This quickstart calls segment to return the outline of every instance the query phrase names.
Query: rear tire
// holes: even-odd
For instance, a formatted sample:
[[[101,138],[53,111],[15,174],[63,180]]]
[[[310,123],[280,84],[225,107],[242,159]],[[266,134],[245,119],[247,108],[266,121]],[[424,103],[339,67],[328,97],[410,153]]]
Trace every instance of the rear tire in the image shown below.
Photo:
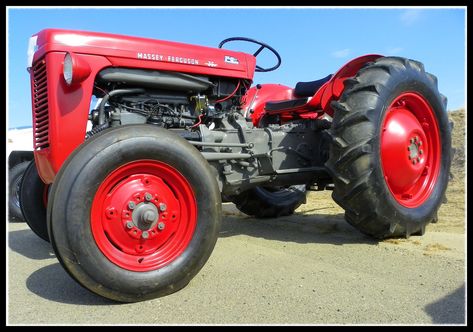
[[[49,238],[47,228],[46,216],[47,210],[47,199],[49,186],[42,181],[38,173],[34,159],[29,165],[25,171],[23,177],[20,187],[20,204],[22,213],[26,222],[32,231],[43,240],[49,242]]]
[[[305,185],[292,185],[292,186],[278,190],[269,190],[268,188],[260,187],[256,187],[243,192],[240,194],[232,198],[232,201],[240,211],[250,216],[258,218],[276,218],[282,216],[292,215],[296,209],[302,204],[306,202],[306,190]]]
[[[111,129],[95,135],[80,146],[66,161],[58,174],[51,190],[54,197],[50,200],[48,208],[48,225],[55,253],[66,271],[85,288],[101,296],[120,302],[133,302],[151,299],[173,293],[186,286],[207,261],[216,243],[221,221],[221,199],[216,179],[208,163],[196,149],[182,138],[167,130],[147,125],[131,125]]]
[[[332,102],[331,106],[335,110],[332,125],[329,132],[332,137],[329,159],[326,164],[334,179],[335,186],[332,197],[345,211],[346,220],[357,229],[366,234],[379,239],[390,237],[408,237],[412,234],[423,234],[428,223],[433,221],[444,197],[447,185],[451,160],[451,135],[446,109],[446,98],[438,92],[436,77],[425,72],[422,64],[416,61],[395,57],[382,57],[362,68],[355,77],[345,81],[345,89],[339,101]]]
[[[29,165],[30,161],[26,161],[18,164],[13,167],[9,170],[9,199],[8,203],[9,207],[9,218],[13,218],[19,221],[25,221],[21,210],[20,196],[21,188],[21,183],[24,173],[26,169]]]

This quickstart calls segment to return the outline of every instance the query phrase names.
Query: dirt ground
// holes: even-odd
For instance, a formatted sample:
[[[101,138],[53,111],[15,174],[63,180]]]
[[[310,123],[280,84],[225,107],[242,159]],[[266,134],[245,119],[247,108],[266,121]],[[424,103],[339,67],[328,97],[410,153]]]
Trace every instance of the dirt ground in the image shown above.
[[[36,237],[24,223],[8,222],[8,295],[7,322],[12,325],[63,324],[160,324],[164,325],[187,324],[263,324],[304,324],[315,325],[338,324],[350,325],[363,324],[435,324],[466,324],[465,265],[466,257],[465,214],[465,111],[457,111],[450,114],[455,124],[453,142],[456,153],[452,165],[452,178],[447,191],[448,202],[440,207],[438,223],[428,225],[425,236],[413,236],[408,239],[392,239],[378,242],[364,236],[344,221],[343,211],[331,198],[331,192],[310,192],[306,204],[301,206],[293,216],[274,219],[256,220],[243,215],[231,204],[225,204],[223,226],[216,246],[208,262],[195,278],[181,291],[165,297],[135,304],[117,304],[98,297],[82,288],[69,277],[57,261],[49,244]]]

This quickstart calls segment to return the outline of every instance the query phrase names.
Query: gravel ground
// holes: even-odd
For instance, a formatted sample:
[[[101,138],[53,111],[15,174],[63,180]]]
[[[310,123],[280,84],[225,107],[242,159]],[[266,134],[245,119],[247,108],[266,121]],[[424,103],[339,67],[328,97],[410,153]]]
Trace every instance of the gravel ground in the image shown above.
[[[133,304],[116,304],[96,296],[74,282],[61,267],[48,244],[34,235],[24,223],[12,222],[8,223],[8,306],[7,319],[10,324],[262,324],[465,324],[465,235],[458,232],[429,231],[422,237],[376,242],[359,233],[344,221],[342,214],[327,214],[323,208],[315,208],[319,214],[299,213],[291,217],[262,221],[244,217],[230,204],[226,204],[224,221],[218,242],[208,262],[188,286],[176,293],[159,299]],[[327,193],[314,193],[319,205],[334,204]]]

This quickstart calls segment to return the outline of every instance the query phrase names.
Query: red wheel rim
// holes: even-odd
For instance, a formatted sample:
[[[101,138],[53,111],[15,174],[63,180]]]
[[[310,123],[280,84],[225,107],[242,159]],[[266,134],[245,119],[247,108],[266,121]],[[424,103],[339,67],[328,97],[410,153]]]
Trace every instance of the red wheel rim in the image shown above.
[[[398,203],[408,208],[415,208],[420,206],[428,199],[434,188],[439,174],[441,155],[441,151],[439,130],[434,111],[424,97],[414,92],[406,92],[397,97],[389,106],[382,124],[381,147],[381,158],[383,174],[387,185],[391,193]]]
[[[91,212],[91,228],[93,236],[101,252],[113,263],[125,269],[139,272],[155,270],[167,265],[181,255],[191,241],[197,222],[197,207],[194,193],[190,185],[181,173],[171,166],[162,162],[151,160],[140,160],[125,164],[109,174],[99,187],[93,200]]]

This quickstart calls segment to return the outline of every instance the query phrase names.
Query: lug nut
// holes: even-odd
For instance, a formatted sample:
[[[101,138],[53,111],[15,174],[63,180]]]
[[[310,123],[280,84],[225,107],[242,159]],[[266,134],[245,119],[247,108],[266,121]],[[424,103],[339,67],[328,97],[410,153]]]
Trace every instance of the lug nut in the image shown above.
[[[165,224],[163,222],[159,222],[157,226],[159,230],[163,230],[165,228]]]
[[[410,145],[409,147],[408,145],[407,150],[410,151],[411,149]]]
[[[409,155],[408,158],[410,161],[412,159],[411,155]]]
[[[167,207],[166,204],[162,203],[160,203],[159,206],[160,211],[165,211]]]
[[[126,223],[126,227],[129,229],[132,229],[133,227],[133,222],[130,221]]]
[[[128,204],[129,209],[134,209],[135,207],[135,203],[132,201],[131,200]]]
[[[417,145],[420,147],[423,143],[421,142],[423,141],[419,141]]]
[[[152,194],[148,193],[145,193],[145,199],[148,201],[150,201],[152,198],[153,197]]]
[[[414,166],[417,162],[417,160],[415,159],[414,160],[413,158],[412,163]]]
[[[143,231],[142,234],[142,238],[147,239],[149,237],[149,233],[147,231]]]
[[[417,142],[419,141],[419,137],[417,136],[416,135],[414,139],[416,143]]]
[[[423,154],[423,150],[421,150],[423,149],[419,150],[419,154],[422,155]]]
[[[411,144],[415,143],[414,142],[414,138],[411,138],[410,141]]]
[[[417,162],[421,163],[419,162],[421,161],[420,157],[417,157]]]

